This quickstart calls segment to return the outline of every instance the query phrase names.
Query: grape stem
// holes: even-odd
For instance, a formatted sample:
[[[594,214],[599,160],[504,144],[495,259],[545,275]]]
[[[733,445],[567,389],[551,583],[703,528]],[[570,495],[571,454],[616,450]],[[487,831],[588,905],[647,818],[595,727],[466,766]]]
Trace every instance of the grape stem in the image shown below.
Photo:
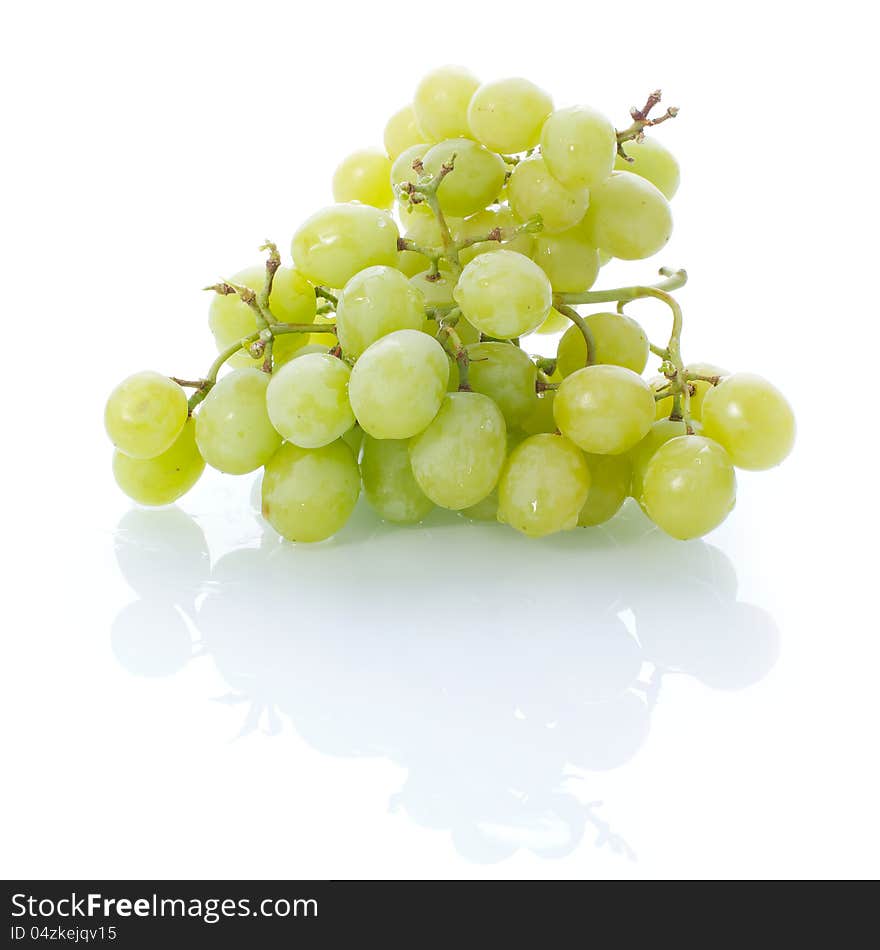
[[[668,344],[665,348],[649,343],[650,351],[664,360],[661,370],[669,381],[661,399],[672,394],[673,404],[670,419],[683,420],[689,434],[693,433],[690,417],[690,398],[692,394],[690,382],[684,368],[680,344],[683,322],[681,307],[669,292],[685,285],[688,274],[683,269],[674,271],[664,267],[659,273],[666,279],[654,285],[628,287],[605,291],[589,291],[577,294],[560,294],[555,296],[554,301],[557,310],[577,324],[583,334],[586,325],[574,309],[574,305],[584,304],[616,302],[618,312],[623,314],[623,304],[638,299],[651,298],[660,300],[668,306],[672,314],[672,327]],[[587,365],[591,365],[594,360],[594,352],[587,343]]]
[[[523,223],[512,228],[506,228],[496,227],[483,236],[465,239],[456,242],[456,246],[459,251],[478,244],[490,242],[496,242],[502,244],[511,242],[523,234],[535,234],[543,230],[543,221],[540,214],[536,214]]]
[[[616,132],[617,142],[617,152],[619,156],[629,163],[634,162],[633,158],[627,155],[623,147],[625,142],[634,140],[640,142],[644,140],[644,129],[658,125],[678,115],[679,111],[677,107],[669,107],[664,114],[653,119],[649,117],[650,112],[660,103],[662,95],[660,90],[655,90],[649,96],[644,106],[640,109],[633,107],[630,111],[632,122],[629,128]]]
[[[325,323],[293,324],[276,322],[269,306],[275,275],[280,267],[281,260],[276,243],[266,240],[259,250],[268,252],[266,263],[266,274],[263,286],[258,294],[250,288],[224,280],[205,288],[225,296],[236,294],[255,314],[257,331],[223,350],[211,366],[205,378],[195,384],[196,391],[189,399],[189,409],[190,413],[205,397],[215,383],[219,370],[225,362],[239,351],[244,349],[254,360],[263,357],[261,371],[271,374],[274,368],[273,347],[275,337],[286,333],[336,332],[336,323]],[[316,298],[327,300],[327,305],[316,308],[316,315],[330,312],[336,309],[339,299],[323,285],[315,289]]]
[[[438,225],[442,244],[441,249],[423,246],[406,238],[398,238],[398,249],[416,251],[431,261],[430,276],[435,277],[439,274],[439,260],[445,259],[456,276],[461,272],[460,251],[471,246],[487,242],[507,243],[522,234],[532,234],[540,232],[543,228],[541,215],[535,215],[514,228],[494,228],[485,235],[456,241],[452,236],[437,197],[437,191],[444,178],[453,171],[456,157],[455,153],[443,164],[436,175],[424,174],[424,166],[420,158],[413,161],[413,168],[420,176],[417,182],[403,182],[395,188],[398,198],[411,204],[426,204],[433,213]]]
[[[317,298],[321,298],[327,301],[332,307],[334,310],[338,305],[338,299],[329,289],[322,286],[317,286],[315,289],[315,294]]]
[[[413,169],[421,176],[416,183],[404,181],[398,188],[398,196],[413,204],[426,203],[435,216],[440,232],[443,248],[441,256],[445,257],[456,274],[460,273],[461,267],[456,244],[452,237],[437,197],[437,191],[445,177],[454,170],[456,156],[454,152],[447,161],[442,163],[436,175],[424,174],[424,167],[420,158],[413,161]]]
[[[398,251],[411,251],[422,255],[430,261],[430,277],[436,279],[439,275],[439,262],[443,256],[442,250],[425,246],[406,238],[399,237],[397,243]]]
[[[258,304],[269,326],[274,322],[269,306],[269,300],[271,295],[275,274],[280,266],[281,261],[277,246],[272,242],[268,240],[261,246],[260,250],[268,252],[266,263],[266,275],[263,287],[257,299]],[[270,332],[267,338],[263,338],[263,356],[262,371],[270,375],[273,370],[273,337]]]
[[[456,275],[461,272],[461,267],[458,250],[449,230],[446,220],[435,194],[428,198],[428,204],[435,216],[439,227],[445,256],[448,262],[453,269]]]
[[[437,337],[446,350],[456,361],[459,371],[459,391],[471,391],[469,383],[469,357],[467,351],[454,327],[460,318],[461,312],[457,307],[439,321],[439,329]]]
[[[704,375],[687,371],[685,371],[684,374],[686,380],[690,382],[693,381],[702,381],[707,382],[714,386],[719,385],[721,378],[719,375]]]
[[[454,249],[459,253],[466,248],[485,243],[495,242],[503,245],[513,241],[520,235],[539,233],[543,228],[543,221],[538,213],[521,224],[511,228],[496,227],[484,235],[453,241]],[[399,251],[410,251],[421,254],[430,261],[430,272],[427,279],[438,279],[440,271],[440,261],[445,259],[454,267],[454,263],[449,256],[445,247],[437,248],[423,245],[404,237],[399,237],[397,244]]]
[[[260,308],[267,315],[267,322],[271,322],[271,315],[269,311],[269,301],[271,294],[275,275],[281,264],[281,259],[276,245],[268,239],[258,250],[268,252],[266,263],[266,278],[262,289],[258,298],[258,304]]]
[[[453,305],[444,307],[444,306],[425,307],[425,315],[427,319],[433,320],[438,323],[447,315],[458,309],[458,308]]]
[[[215,384],[220,370],[229,359],[241,350],[249,351],[252,345],[260,341],[263,334],[267,332],[273,337],[291,333],[305,333],[318,332],[336,333],[336,326],[332,323],[288,324],[282,323],[274,323],[269,327],[255,332],[222,350],[211,365],[203,379],[196,381],[183,381],[171,376],[180,385],[197,388],[189,400],[189,414],[204,399]]]
[[[537,369],[548,376],[552,376],[555,372],[557,367],[557,359],[549,357],[537,356],[534,359]]]
[[[573,307],[560,301],[556,303],[556,308],[558,312],[569,319],[578,328],[584,339],[586,346],[586,365],[589,366],[594,364],[596,360],[595,345],[594,338],[590,329],[583,318]]]
[[[257,326],[262,329],[268,326],[268,321],[257,299],[257,294],[249,287],[242,285],[235,284],[229,281],[221,281],[220,283],[204,288],[206,290],[212,290],[221,295],[227,296],[235,294],[254,312],[257,322]]]
[[[625,303],[648,296],[653,296],[655,291],[667,292],[679,289],[687,283],[687,272],[683,269],[674,270],[667,268],[662,268],[659,274],[667,279],[654,284],[646,286],[642,285],[613,289],[605,291],[589,291],[578,293],[556,295],[556,301],[573,306],[600,303],[620,302]]]
[[[326,323],[306,323],[302,324],[284,323],[275,323],[269,328],[274,336],[296,333],[308,333],[312,332],[327,333],[336,333],[336,324],[332,322]]]

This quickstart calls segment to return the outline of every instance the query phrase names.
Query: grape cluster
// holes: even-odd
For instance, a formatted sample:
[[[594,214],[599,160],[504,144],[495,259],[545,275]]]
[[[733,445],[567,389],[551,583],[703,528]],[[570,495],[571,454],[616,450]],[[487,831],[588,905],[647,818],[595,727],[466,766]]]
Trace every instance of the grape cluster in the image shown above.
[[[209,322],[219,353],[204,377],[192,381],[143,371],[124,380],[109,396],[104,420],[115,451],[113,470],[121,489],[142,505],[168,505],[194,486],[206,464],[232,475],[262,470],[262,512],[274,529],[293,542],[328,539],[346,523],[362,491],[381,518],[400,523],[418,523],[437,505],[476,519],[499,520],[532,537],[606,522],[631,494],[655,523],[674,538],[696,538],[718,526],[736,502],[735,467],[757,470],[778,465],[792,448],[796,424],[789,403],[769,381],[681,359],[682,311],[670,292],[686,282],[685,272],[661,270],[661,282],[596,292],[591,288],[608,259],[643,260],[663,249],[673,229],[669,202],[678,187],[679,167],[670,151],[645,133],[678,113],[650,117],[661,96],[654,92],[622,132],[586,105],[555,110],[548,94],[524,78],[481,83],[465,69],[448,67],[432,71],[417,87],[412,103],[392,116],[385,129],[385,151],[362,150],[346,158],[333,175],[334,204],[311,215],[292,236],[290,267],[268,241],[266,266],[249,268],[211,287]],[[654,345],[624,306],[642,297],[658,299],[671,311],[672,331],[666,345]],[[528,335],[565,328],[555,360],[528,355]],[[647,381],[643,376],[651,353],[660,358],[660,375]],[[605,304],[607,308],[583,315],[578,307]]]

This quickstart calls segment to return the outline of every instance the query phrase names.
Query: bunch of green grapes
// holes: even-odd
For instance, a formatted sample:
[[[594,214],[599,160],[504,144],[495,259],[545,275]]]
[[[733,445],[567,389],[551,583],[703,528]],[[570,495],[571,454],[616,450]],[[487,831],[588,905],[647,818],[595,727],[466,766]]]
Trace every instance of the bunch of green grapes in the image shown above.
[[[685,283],[685,272],[663,270],[660,283],[602,291],[592,289],[605,262],[646,259],[664,248],[673,230],[670,203],[679,185],[679,163],[652,131],[678,110],[651,118],[661,96],[654,92],[622,131],[589,105],[555,109],[550,95],[527,79],[482,82],[462,68],[446,67],[428,74],[385,127],[383,147],[357,150],[342,161],[331,178],[334,202],[311,215],[293,234],[288,265],[269,241],[265,265],[247,267],[212,287],[208,321],[219,353],[204,377],[187,380],[144,371],[123,380],[109,396],[104,422],[115,447],[113,471],[121,489],[143,505],[169,505],[195,486],[206,465],[233,476],[261,471],[262,514],[275,531],[292,541],[323,541],[344,526],[362,493],[381,519],[403,524],[420,522],[439,506],[469,518],[497,520],[530,537],[603,524],[632,496],[659,527],[676,538],[697,538],[718,526],[736,502],[736,468],[759,470],[781,463],[793,446],[795,423],[785,396],[761,377],[681,360],[682,312],[671,292]],[[665,303],[672,319],[669,340],[656,344],[624,308],[640,297]],[[560,334],[555,359],[529,355],[534,333]],[[644,378],[652,355],[659,360],[659,376]]]

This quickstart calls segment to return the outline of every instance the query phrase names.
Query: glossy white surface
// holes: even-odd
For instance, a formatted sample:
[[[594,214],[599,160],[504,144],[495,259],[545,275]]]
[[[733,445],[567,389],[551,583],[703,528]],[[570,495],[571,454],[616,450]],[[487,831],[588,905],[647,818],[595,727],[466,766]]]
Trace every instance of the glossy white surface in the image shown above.
[[[787,14],[763,3],[727,24],[724,45],[706,42],[712,11],[685,3],[589,11],[545,2],[548,23],[447,2],[429,49],[404,41],[398,8],[349,11],[340,69],[326,51],[338,11],[298,12],[289,4],[163,5],[137,16],[124,4],[16,9],[12,54],[0,66],[5,86],[17,89],[4,187],[7,354],[3,378],[5,511],[2,874],[17,877],[535,877],[878,876],[878,673],[876,385],[869,379],[878,345],[878,308],[869,283],[876,267],[877,187],[858,155],[876,153],[876,126],[863,118],[868,56],[863,4],[843,2],[833,23],[798,7],[801,42],[792,48]],[[705,543],[665,540],[632,507],[609,527],[538,541],[438,513],[421,529],[386,528],[361,504],[349,528],[326,545],[294,547],[268,536],[249,502],[252,480],[209,473],[177,510],[132,510],[113,485],[100,412],[115,380],[147,365],[164,372],[197,374],[212,358],[202,286],[251,262],[267,234],[284,244],[297,223],[329,197],[332,168],[346,152],[379,140],[384,119],[405,100],[422,70],[445,59],[466,62],[488,78],[521,71],[550,88],[560,105],[583,98],[623,119],[627,108],[660,82],[683,113],[662,135],[684,165],[672,244],[652,262],[608,266],[600,286],[650,279],[660,264],[687,265],[685,356],[766,374],[788,394],[799,413],[799,441],[792,459],[772,473],[741,473],[738,509]],[[551,52],[560,34],[608,37],[569,59]],[[636,312],[656,339],[667,320],[648,305]]]

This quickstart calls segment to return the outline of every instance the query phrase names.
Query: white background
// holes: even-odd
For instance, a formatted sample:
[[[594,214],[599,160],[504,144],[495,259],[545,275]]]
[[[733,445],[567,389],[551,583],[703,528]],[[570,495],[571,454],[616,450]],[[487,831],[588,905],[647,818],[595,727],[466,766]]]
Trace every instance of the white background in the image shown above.
[[[870,3],[480,4],[447,0],[443,4],[134,3],[18,4],[4,13],[0,75],[4,91],[2,209],[4,512],[2,873],[5,877],[878,876],[877,388],[878,306],[876,27]],[[385,118],[408,100],[421,73],[444,62],[462,62],[487,79],[523,73],[549,88],[560,106],[585,100],[618,122],[658,84],[682,115],[658,131],[683,164],[673,241],[658,259],[605,270],[602,285],[650,281],[658,265],[687,266],[685,356],[771,376],[798,409],[799,445],[781,469],[741,477],[738,509],[705,543],[675,544],[656,535],[631,511],[611,528],[538,542],[440,517],[418,530],[385,529],[362,510],[338,540],[315,548],[276,547],[247,505],[251,480],[208,475],[177,512],[135,513],[113,485],[101,407],[113,383],[139,368],[198,375],[212,358],[202,286],[253,262],[266,236],[285,246],[298,222],[329,199],[331,171],[348,150],[380,142]],[[666,315],[646,305],[642,315],[656,339]]]

